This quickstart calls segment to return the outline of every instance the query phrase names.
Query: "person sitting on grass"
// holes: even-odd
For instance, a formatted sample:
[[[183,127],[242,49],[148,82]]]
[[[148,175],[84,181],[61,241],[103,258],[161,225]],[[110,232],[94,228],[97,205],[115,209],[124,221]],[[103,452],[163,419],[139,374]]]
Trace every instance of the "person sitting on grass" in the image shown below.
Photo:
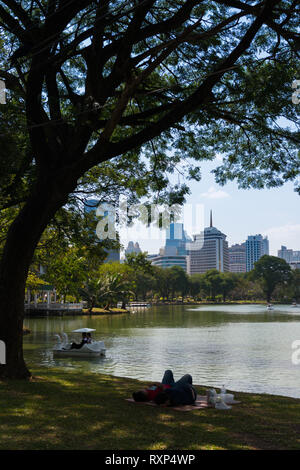
[[[154,401],[157,405],[173,406],[194,404],[197,396],[196,390],[192,386],[192,376],[188,374],[184,375],[181,379],[175,382],[172,370],[166,370],[163,377],[161,384],[154,384],[150,387],[146,389],[135,392],[132,395],[134,400],[138,402]]]

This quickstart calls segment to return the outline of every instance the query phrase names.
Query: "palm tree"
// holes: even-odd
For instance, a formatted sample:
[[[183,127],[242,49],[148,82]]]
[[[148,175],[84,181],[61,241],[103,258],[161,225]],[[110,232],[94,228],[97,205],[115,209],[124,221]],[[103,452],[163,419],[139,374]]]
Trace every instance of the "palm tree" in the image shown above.
[[[89,280],[83,288],[79,289],[80,294],[83,299],[87,301],[89,314],[91,313],[94,306],[98,303],[105,304],[104,309],[109,310],[110,305],[122,298],[123,306],[129,296],[133,295],[132,289],[132,283],[123,277],[122,273],[103,273],[98,281]]]
[[[126,278],[125,280],[121,273],[107,273],[100,278],[97,283],[97,300],[100,302],[106,302],[105,309],[108,310],[112,303],[116,303],[120,297],[123,301],[134,293],[131,290],[131,284]]]
[[[88,311],[90,313],[92,313],[92,310],[95,305],[97,298],[97,284],[94,282],[90,280],[91,281],[88,281],[84,287],[79,289],[79,293],[84,300],[87,301]]]

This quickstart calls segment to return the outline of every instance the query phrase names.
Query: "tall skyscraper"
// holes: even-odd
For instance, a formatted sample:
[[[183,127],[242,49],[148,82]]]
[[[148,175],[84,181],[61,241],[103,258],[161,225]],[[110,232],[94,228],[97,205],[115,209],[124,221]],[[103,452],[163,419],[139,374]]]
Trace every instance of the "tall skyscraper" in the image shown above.
[[[175,255],[186,256],[186,242],[191,241],[184,230],[183,223],[171,223],[169,227],[166,231],[166,241],[164,251],[164,255]]]
[[[260,259],[264,255],[269,255],[269,242],[267,237],[264,238],[261,234],[252,235],[247,237],[246,244],[246,270],[247,272],[251,271],[254,267],[254,263]]]
[[[225,272],[229,271],[229,264],[228,243],[226,240],[226,235],[213,226],[212,215],[212,210],[210,213],[210,226],[204,229],[204,231],[194,236],[193,242],[187,244],[188,255],[187,256],[187,270],[188,274],[203,273],[211,269],[216,269],[221,272]]]
[[[120,262],[120,250],[118,249],[105,250],[107,253],[107,257],[105,258],[104,263],[115,262]],[[93,211],[97,212],[96,211],[99,204],[99,201],[94,199],[90,199],[86,201],[85,208],[85,212],[89,213]],[[109,206],[104,204],[102,204],[104,212],[104,217],[111,217],[110,211],[109,210]]]
[[[184,227],[182,223],[171,223],[166,232],[166,239],[165,246],[158,251],[160,251],[158,255],[149,257],[153,265],[159,266],[163,268],[168,268],[174,266],[181,266],[186,272],[186,244],[190,239],[184,230]]]
[[[246,243],[241,243],[243,244],[236,244],[229,247],[229,271],[235,273],[247,272],[246,271]]]

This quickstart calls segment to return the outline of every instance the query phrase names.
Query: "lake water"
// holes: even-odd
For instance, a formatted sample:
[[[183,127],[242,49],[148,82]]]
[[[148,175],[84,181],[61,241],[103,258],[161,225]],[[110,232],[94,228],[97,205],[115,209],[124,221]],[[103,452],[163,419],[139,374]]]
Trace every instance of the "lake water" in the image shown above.
[[[144,309],[135,309],[135,313],[108,316],[72,316],[40,318],[27,318],[24,325],[31,329],[31,334],[24,337],[24,348],[26,361],[30,364],[76,369],[159,382],[165,369],[173,369],[175,379],[186,373],[190,373],[193,377],[194,383],[218,387],[224,384],[229,389],[239,391],[276,394],[300,398],[300,365],[292,364],[292,342],[300,339],[300,307],[284,306],[275,306],[275,311],[267,311],[264,305],[244,305],[222,306],[163,306]],[[80,336],[69,332],[80,327],[97,328],[93,338],[103,340],[107,349],[106,357],[87,360],[76,358],[53,358],[52,348],[55,343],[54,334],[66,331],[72,339]]]

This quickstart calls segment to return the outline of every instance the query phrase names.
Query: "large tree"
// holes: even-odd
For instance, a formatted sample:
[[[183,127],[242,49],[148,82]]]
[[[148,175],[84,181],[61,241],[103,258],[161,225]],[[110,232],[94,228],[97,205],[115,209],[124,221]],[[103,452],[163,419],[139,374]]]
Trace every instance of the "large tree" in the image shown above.
[[[134,281],[134,287],[132,290],[134,293],[136,300],[139,300],[139,296],[143,301],[146,301],[148,291],[151,292],[155,284],[155,281],[153,276],[154,272],[153,266],[150,260],[147,259],[147,252],[142,252],[140,253],[127,253],[125,257],[125,263],[132,271],[132,278]]]
[[[233,273],[228,272],[224,273],[221,273],[221,284],[220,289],[223,296],[223,302],[225,302],[228,295],[234,288],[238,283],[238,276]]]
[[[176,293],[180,294],[182,298],[182,302],[184,301],[184,297],[187,295],[189,288],[189,281],[188,276],[185,271],[181,266],[177,266],[175,265],[169,268],[169,275],[172,297],[172,301]]]
[[[278,127],[278,116],[295,117],[295,107],[291,102],[291,82],[295,77],[295,56],[299,47],[299,37],[296,33],[298,5],[294,0],[129,0],[125,2],[118,0],[0,0],[1,57],[0,78],[5,80],[8,90],[9,114],[7,123],[13,128],[14,117],[25,108],[26,134],[18,144],[27,146],[28,152],[19,152],[13,143],[2,155],[5,169],[12,167],[12,177],[4,181],[3,208],[21,204],[9,229],[0,265],[0,335],[7,348],[7,364],[0,367],[0,376],[24,378],[30,375],[23,359],[22,340],[23,305],[25,282],[34,251],[43,232],[58,210],[64,205],[82,177],[96,165],[115,159],[147,165],[151,176],[161,182],[161,171],[173,171],[182,157],[212,158],[216,151],[221,151],[236,163],[237,155],[244,160],[246,170],[253,150],[258,161],[263,160],[262,171],[275,171],[279,161],[285,172],[289,170],[282,162],[286,159],[293,163],[297,134]],[[199,178],[198,168],[185,164],[191,176]],[[287,177],[295,177],[295,166],[291,165]]]
[[[276,286],[286,284],[292,280],[292,274],[291,269],[288,263],[283,259],[274,256],[264,255],[254,264],[254,268],[249,275],[254,279],[258,279],[261,281],[264,293],[266,297],[267,302],[271,302],[271,298]]]
[[[215,300],[216,295],[220,295],[222,292],[222,283],[223,279],[221,271],[220,273],[217,269],[209,269],[204,275],[204,279],[205,285],[204,289],[211,300]]]
[[[300,298],[300,269],[295,269],[293,272],[292,286],[293,292],[293,296],[295,301],[299,302]]]

